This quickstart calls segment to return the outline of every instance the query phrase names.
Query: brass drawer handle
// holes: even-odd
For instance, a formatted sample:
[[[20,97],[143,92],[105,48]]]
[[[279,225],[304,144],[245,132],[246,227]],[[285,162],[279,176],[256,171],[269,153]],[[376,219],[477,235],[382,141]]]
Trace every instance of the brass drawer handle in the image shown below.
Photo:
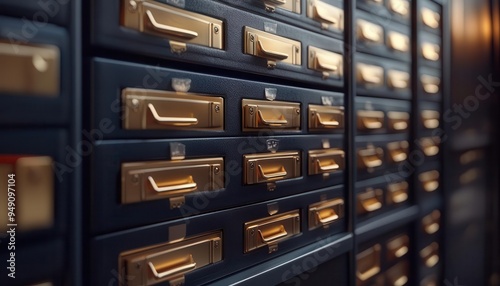
[[[261,54],[268,57],[269,58],[279,60],[283,60],[288,58],[288,54],[275,51],[269,50],[264,47],[263,41],[259,40],[258,41],[258,49],[259,49]],[[272,43],[273,42],[278,42],[270,39],[265,39],[268,41]]]
[[[358,120],[358,128],[361,129],[361,128],[366,129],[372,130],[375,129],[379,129],[383,127],[384,117],[385,117],[383,112],[381,111],[376,111],[360,110],[357,112]]]
[[[288,234],[283,225],[279,225],[279,226],[266,231],[258,230],[259,234],[261,237],[262,241],[266,243],[271,241],[276,240],[283,237],[287,236]]]
[[[260,119],[263,124],[271,126],[278,126],[285,125],[289,122],[283,117],[285,116],[281,115],[280,116],[281,119],[265,119],[263,114],[261,110],[259,110],[258,113]]]
[[[440,14],[428,8],[425,7],[421,9],[422,19],[425,25],[431,28],[436,29],[439,27],[440,15]]]
[[[381,271],[380,264],[381,256],[380,258],[381,248],[380,244],[377,244],[372,247],[361,252],[356,255],[357,264],[358,264],[356,275],[360,281],[365,281],[369,279]]]
[[[424,248],[420,251],[420,255],[426,267],[431,268],[435,266],[439,261],[439,244],[435,242],[432,242],[432,243]]]
[[[183,190],[189,191],[193,191],[197,189],[197,185],[195,182],[177,185],[161,187],[158,186],[153,177],[149,176],[148,175],[148,180],[153,188],[156,192],[165,192]],[[192,176],[190,176],[188,180],[193,181]]]
[[[362,202],[362,205],[367,212],[372,212],[381,208],[382,206],[381,202],[376,198],[370,198],[372,199],[367,199]]]
[[[315,1],[314,9],[314,13],[317,17],[316,18],[322,22],[324,22],[330,24],[336,24],[337,22],[336,16],[335,9],[334,7],[323,2],[319,0]]]
[[[188,271],[193,269],[196,268],[196,262],[194,262],[192,255],[190,255],[184,259],[181,259],[175,262],[173,265],[169,265],[166,270],[160,273],[158,273],[158,271],[156,267],[152,262],[148,262],[150,269],[155,277],[159,279],[178,273]],[[188,262],[188,264],[184,263]]]
[[[266,179],[274,179],[287,176],[288,173],[287,173],[286,169],[282,166],[280,167],[280,171],[266,174],[261,165],[258,165],[258,168],[261,175],[263,177]]]
[[[329,208],[321,210],[315,212],[318,219],[321,223],[326,224],[327,224],[338,219],[339,217],[339,216],[335,211],[333,208]]]
[[[156,30],[165,34],[170,35],[177,36],[185,38],[190,39],[198,37],[198,33],[190,30],[175,27],[167,25],[162,24],[157,22],[153,14],[150,10],[146,10],[146,14],[148,17],[148,19],[155,29]]]
[[[316,117],[319,124],[320,125],[326,127],[332,127],[339,126],[340,124],[340,122],[336,120],[334,120],[326,121],[322,119],[320,114],[318,113],[316,113]]]
[[[329,160],[325,163],[329,163],[328,165],[322,164],[321,160],[317,158],[316,163],[318,167],[321,171],[329,171],[339,169],[340,166],[334,161],[333,160]]]
[[[358,212],[360,214],[364,214],[368,213],[373,212],[382,208],[383,197],[383,193],[382,189],[377,189],[369,188],[364,192],[360,193],[357,195],[358,207],[359,207]]]
[[[427,75],[425,75],[425,74],[421,76],[421,82],[423,86],[425,92],[428,93],[434,94],[438,92],[439,90],[440,78],[438,77]]]
[[[172,117],[163,117],[159,115],[156,109],[153,104],[149,103],[148,106],[149,109],[156,121],[163,124],[174,125],[183,126],[190,125],[194,125],[198,123],[198,122],[197,118]]]
[[[436,233],[440,228],[440,224],[439,219],[440,221],[441,214],[439,210],[434,210],[433,212],[427,215],[422,219],[422,223],[425,233],[430,235]]]
[[[382,148],[368,147],[370,148],[364,149],[359,151],[359,155],[363,164],[366,168],[373,168],[381,166],[383,162],[382,161],[383,153],[384,153]]]
[[[284,5],[288,2],[285,0],[267,0],[267,1],[280,5]]]

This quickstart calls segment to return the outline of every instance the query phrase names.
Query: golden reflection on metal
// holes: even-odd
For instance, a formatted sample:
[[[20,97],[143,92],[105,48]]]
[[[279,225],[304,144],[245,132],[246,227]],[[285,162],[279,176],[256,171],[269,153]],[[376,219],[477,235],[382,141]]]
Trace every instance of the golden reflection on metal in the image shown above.
[[[267,59],[268,68],[274,68],[278,61],[289,64],[296,65],[301,65],[301,42],[286,38],[245,26],[244,29],[244,53],[255,56]]]
[[[339,198],[318,202],[314,204],[309,205],[308,209],[309,225],[309,230],[311,230],[320,227],[325,227],[335,222],[344,217],[344,200]]]
[[[276,8],[278,8],[293,12],[299,14],[301,13],[301,0],[263,0],[264,3],[266,8],[266,11],[271,12],[275,12]]]
[[[374,130],[383,128],[384,120],[385,116],[383,111],[363,110],[358,110],[357,113],[357,122],[358,130]]]
[[[244,167],[244,184],[248,185],[253,184],[271,182],[299,177],[301,176],[301,161],[300,152],[296,151],[282,151],[284,152],[269,153],[251,154],[243,155]]]
[[[399,163],[407,159],[408,154],[409,150],[409,145],[408,141],[399,141],[397,142],[391,142],[387,144],[387,148],[389,152],[390,158],[393,163]]]
[[[365,214],[373,212],[378,210],[382,208],[383,204],[383,190],[379,189],[367,188],[366,190],[357,194],[358,208],[358,214]]]
[[[403,16],[407,16],[409,13],[410,5],[409,1],[405,0],[389,0],[389,4],[390,10],[394,12]]]
[[[280,101],[254,100],[246,99],[242,99],[243,131],[253,131],[274,129],[293,130],[299,130],[301,125],[300,107],[300,103]]]
[[[300,233],[301,233],[300,224],[300,210],[297,209],[283,214],[278,214],[268,217],[244,223],[244,252],[246,253],[264,246],[269,246],[269,253],[277,251],[278,247],[278,243],[288,239]]]
[[[400,90],[409,89],[410,77],[409,73],[407,72],[400,71],[394,70],[390,70],[387,72],[388,80],[388,86],[393,89]]]
[[[404,256],[409,252],[410,242],[408,235],[404,234],[405,235],[400,235],[391,239],[387,242],[387,257],[389,261],[393,261],[401,258]]]
[[[431,28],[435,29],[439,28],[440,20],[440,14],[426,7],[422,7],[421,10],[421,14],[423,23],[427,26]]]
[[[423,217],[422,220],[422,224],[424,232],[429,235],[433,234],[438,232],[440,228],[440,220],[441,214],[439,210],[434,210],[429,214]]]
[[[404,131],[408,129],[409,123],[409,119],[410,117],[408,112],[392,111],[387,112],[387,114],[389,121],[389,127],[394,131]]]
[[[430,43],[423,43],[422,46],[422,54],[425,59],[432,61],[438,61],[440,58],[440,46],[436,44]]]
[[[308,126],[310,130],[320,130],[343,129],[344,127],[344,108],[340,106],[330,106],[314,105],[310,104],[308,109]]]
[[[422,76],[421,74],[421,81],[423,88],[426,93],[434,94],[439,92],[440,88],[440,78],[438,77],[427,75],[423,74]]]
[[[382,166],[383,162],[383,160],[384,152],[382,148],[373,146],[374,145],[370,145],[365,148],[362,149],[358,149],[358,168],[362,169],[366,169],[367,172],[373,172],[374,168]]]
[[[357,21],[357,31],[358,39],[365,41],[379,44],[383,44],[384,40],[384,31],[382,27],[382,26],[373,23],[365,20],[359,19]]]
[[[421,138],[419,143],[425,155],[429,157],[437,155],[439,152],[439,148],[440,138],[436,136],[434,137],[429,137]]]
[[[375,244],[375,245],[361,252],[356,255],[357,264],[356,275],[360,282],[366,281],[374,276],[380,272],[381,268],[381,244]]]
[[[322,29],[329,29],[330,27],[339,31],[343,31],[344,27],[344,11],[339,8],[319,0],[307,0],[307,16],[321,23]]]
[[[222,232],[219,231],[182,239],[175,241],[132,250],[121,253],[119,258],[120,268],[123,275],[131,276],[136,278],[127,281],[128,286],[156,285],[158,283],[169,281],[171,285],[176,285],[184,283],[184,276],[188,273],[194,270],[206,267],[222,260],[222,251],[223,247]]]
[[[384,69],[379,66],[358,63],[356,67],[357,67],[357,79],[358,83],[363,85],[369,88],[382,86],[384,83]]]
[[[431,268],[435,266],[439,261],[439,244],[436,242],[432,242],[432,243],[424,248],[420,251],[420,258],[421,256],[423,262],[426,267]]]
[[[397,204],[405,202],[408,200],[408,184],[405,180],[401,182],[393,183],[388,184],[387,189],[387,203],[390,204]]]
[[[423,124],[424,127],[428,129],[434,129],[438,127],[439,127],[440,121],[439,122],[440,117],[440,113],[438,111],[432,110],[423,110],[421,113],[422,120]]]
[[[439,186],[439,178],[440,174],[437,170],[433,170],[431,171],[423,172],[418,176],[419,180],[422,184],[423,188],[426,192],[432,192],[436,190]]]
[[[0,40],[0,93],[7,93],[48,97],[57,97],[60,93],[60,52],[58,46],[46,45],[31,45],[17,43],[15,44]]]
[[[389,47],[397,51],[404,52],[408,52],[410,47],[409,37],[406,35],[396,32],[392,31],[388,33],[388,43]]]
[[[326,149],[312,150],[308,151],[309,158],[308,159],[308,174],[311,175],[330,173],[338,172],[344,170],[345,166],[345,154],[343,150],[339,149],[332,148],[330,149]]]
[[[387,285],[398,286],[403,286],[408,284],[409,278],[408,280],[410,270],[409,269],[409,262],[406,260],[398,262],[398,263],[387,270],[386,271]]]
[[[308,68],[321,72],[325,79],[331,76],[335,78],[341,78],[343,75],[343,58],[341,54],[336,53],[311,46],[308,46]]]

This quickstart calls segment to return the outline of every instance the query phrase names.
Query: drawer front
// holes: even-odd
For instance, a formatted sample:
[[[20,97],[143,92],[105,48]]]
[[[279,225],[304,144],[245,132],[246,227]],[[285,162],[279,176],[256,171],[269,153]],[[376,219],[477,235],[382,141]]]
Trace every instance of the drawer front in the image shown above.
[[[65,26],[69,26],[71,8],[73,4],[73,1],[43,1],[29,0],[25,1],[7,0],[3,0],[0,4],[0,9],[2,14],[14,17],[25,18],[30,21],[36,21],[53,23]]]
[[[92,231],[99,233],[189,216],[225,208],[245,205],[254,202],[268,200],[306,192],[334,185],[342,184],[344,176],[343,170],[333,170],[317,174],[308,174],[308,162],[309,151],[337,149],[343,151],[343,140],[341,135],[315,135],[305,137],[295,136],[279,137],[279,150],[274,153],[268,151],[268,144],[276,144],[277,140],[268,141],[269,137],[248,138],[244,137],[192,139],[158,140],[131,142],[102,141],[94,149],[92,165],[94,183],[92,187]],[[185,145],[185,159],[173,160],[168,156],[170,143],[180,143]],[[331,165],[328,158],[321,157],[324,166]],[[325,149],[323,139],[328,139],[330,147]],[[113,216],[112,220],[104,219]]]
[[[270,136],[274,134],[344,133],[344,96],[340,93],[322,91],[255,82],[142,65],[133,64],[97,58],[93,60],[93,128],[100,131],[97,139],[136,138],[165,138],[238,136],[243,132],[253,134]],[[120,71],[121,76],[109,76]],[[331,105],[322,105],[325,100]],[[276,98],[272,101],[265,98]],[[264,108],[257,110],[258,105]]]
[[[261,0],[242,1],[234,0],[222,0],[222,2],[259,14],[274,20],[278,20],[287,23],[318,33],[341,39],[343,38],[344,25],[345,19],[343,7],[343,1],[335,0],[301,0],[283,1]]]
[[[356,117],[357,134],[374,134],[397,133],[409,133],[410,119],[410,103],[406,101],[382,99],[363,97],[356,97],[355,101]]]
[[[75,167],[74,162],[67,159],[70,155],[72,159],[79,155],[75,149],[69,150],[66,131],[57,129],[47,129],[43,131],[35,130],[4,131],[2,135],[4,139],[0,144],[0,171],[2,176],[1,183],[6,186],[11,184],[11,192],[16,194],[14,201],[8,198],[8,187],[2,189],[0,203],[6,206],[10,200],[15,204],[14,217],[18,225],[17,230],[17,235],[22,238],[35,240],[48,235],[55,235],[64,233],[67,223],[66,211],[69,186],[72,179],[71,174]],[[0,217],[0,232],[6,231],[9,216]],[[9,173],[16,175],[8,177]]]
[[[433,68],[440,69],[442,68],[442,63],[443,53],[442,40],[439,36],[426,32],[422,31],[418,33],[419,40],[419,44],[418,48],[417,53],[419,57],[422,61],[423,65]]]
[[[323,238],[342,233],[346,230],[346,221],[343,212],[339,210],[339,218],[329,223],[328,227],[308,228],[308,206],[335,200],[344,200],[344,190],[340,187],[324,189],[280,199],[210,213],[129,230],[95,237],[91,242],[91,258],[93,262],[89,281],[94,285],[100,285],[114,279],[116,282],[119,276],[129,280],[126,285],[150,285],[150,283],[136,281],[179,281],[184,280],[186,285],[197,285],[210,282],[237,271],[260,263],[265,260],[277,257],[291,250],[299,248]],[[143,266],[139,269],[135,267],[136,262]],[[144,271],[145,274],[139,275],[137,271]],[[128,275],[131,271],[138,275]]]
[[[355,66],[356,72],[357,95],[381,97],[400,99],[411,99],[411,94],[410,67],[409,63],[398,62],[387,59],[382,59],[374,56],[363,54],[357,54]]]
[[[442,6],[435,2],[427,0],[419,2],[419,8],[417,16],[419,27],[421,29],[435,34],[441,36],[442,34],[443,17]]]
[[[339,87],[343,85],[343,77],[329,77],[323,80],[323,73],[307,68],[307,45],[337,53],[343,54],[342,42],[331,37],[304,30],[285,23],[275,21],[226,5],[213,1],[192,2],[187,0],[182,8],[150,0],[136,1],[131,4],[127,1],[115,0],[107,2],[96,0],[93,9],[94,28],[91,42],[97,46],[137,53],[147,52],[147,54],[176,61],[196,63],[234,70],[256,73],[268,76]],[[126,22],[120,20],[124,13],[140,16]],[[173,14],[180,19],[174,22]],[[196,42],[207,38],[211,41]],[[198,24],[202,26],[198,31]],[[148,8],[143,8],[145,4]]]
[[[420,99],[432,101],[441,101],[442,97],[442,76],[441,71],[436,69],[424,67],[419,67],[419,77],[417,80],[417,85],[418,95]]]
[[[361,0],[357,2],[357,8],[366,12],[371,13],[383,18],[383,21],[392,21],[403,24],[410,27],[411,9],[411,0]]]
[[[71,84],[72,80],[70,69],[70,61],[69,40],[67,32],[62,28],[49,24],[43,25],[27,42],[22,36],[25,29],[25,22],[14,18],[0,17],[0,26],[5,27],[0,33],[0,60],[3,64],[0,68],[0,94],[3,100],[3,104],[0,108],[0,125],[19,125],[42,126],[58,124],[59,125],[67,125],[69,121]],[[20,40],[13,40],[16,36]]]

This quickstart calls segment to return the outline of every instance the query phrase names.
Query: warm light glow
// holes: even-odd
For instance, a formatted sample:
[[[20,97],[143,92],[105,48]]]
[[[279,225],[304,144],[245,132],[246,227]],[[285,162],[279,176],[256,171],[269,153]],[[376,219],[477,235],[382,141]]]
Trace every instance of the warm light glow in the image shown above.
[[[407,52],[409,49],[409,39],[406,35],[394,32],[390,32],[389,36],[388,37],[389,42],[389,46],[394,49],[403,52]]]
[[[381,26],[374,24],[364,20],[358,19],[357,21],[359,37],[362,39],[369,41],[378,43],[382,43],[383,39],[383,30]]]
[[[424,7],[423,7],[421,11],[422,15],[422,19],[425,25],[435,29],[439,27],[440,16],[439,13],[436,12],[428,8]]]
[[[439,60],[440,56],[439,53],[440,49],[439,45],[430,43],[423,43],[422,46],[422,54],[426,60],[427,59],[432,61],[436,61]]]
[[[399,14],[404,16],[408,15],[409,11],[409,2],[405,0],[390,0],[390,6],[391,10]]]

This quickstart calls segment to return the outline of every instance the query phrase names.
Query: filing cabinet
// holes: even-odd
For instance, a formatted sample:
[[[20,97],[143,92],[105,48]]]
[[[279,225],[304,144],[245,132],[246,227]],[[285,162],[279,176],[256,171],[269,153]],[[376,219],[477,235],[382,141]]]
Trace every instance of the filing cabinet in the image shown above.
[[[372,134],[379,134],[392,133],[409,134],[410,128],[410,117],[411,107],[410,102],[398,100],[392,100],[364,97],[357,96],[355,100],[357,135]]]
[[[378,15],[384,19],[384,21],[395,21],[410,26],[411,22],[411,13],[412,9],[411,6],[412,0],[361,0],[356,2],[356,6],[361,10],[373,13]]]

